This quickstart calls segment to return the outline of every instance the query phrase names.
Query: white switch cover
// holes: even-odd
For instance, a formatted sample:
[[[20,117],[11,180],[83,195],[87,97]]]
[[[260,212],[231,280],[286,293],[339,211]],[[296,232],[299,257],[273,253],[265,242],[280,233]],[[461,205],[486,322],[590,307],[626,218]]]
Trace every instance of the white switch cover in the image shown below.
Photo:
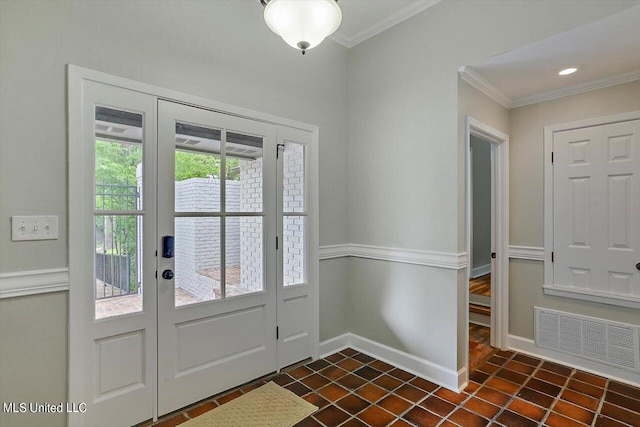
[[[58,239],[58,216],[12,216],[12,241],[37,240],[53,240]]]

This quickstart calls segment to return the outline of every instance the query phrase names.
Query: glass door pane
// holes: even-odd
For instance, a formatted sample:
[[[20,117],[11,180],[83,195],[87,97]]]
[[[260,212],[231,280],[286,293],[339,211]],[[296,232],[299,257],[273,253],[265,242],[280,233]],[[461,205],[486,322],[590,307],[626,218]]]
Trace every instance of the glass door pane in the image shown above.
[[[282,201],[283,216],[282,220],[283,246],[283,287],[306,283],[306,219],[305,162],[305,145],[285,140],[283,155],[283,184]]]
[[[174,227],[175,255],[174,297],[175,307],[219,299],[223,297],[222,286],[223,280],[222,255],[221,251],[222,235],[221,203],[223,199],[222,188],[222,130],[177,121],[175,128],[175,191],[174,195],[175,217]]]
[[[95,110],[94,132],[94,192],[95,196],[94,227],[95,256],[94,261],[95,288],[94,292],[95,318],[99,319],[142,311],[142,273],[140,268],[142,259],[143,201],[142,197],[143,179],[143,114],[97,106]]]

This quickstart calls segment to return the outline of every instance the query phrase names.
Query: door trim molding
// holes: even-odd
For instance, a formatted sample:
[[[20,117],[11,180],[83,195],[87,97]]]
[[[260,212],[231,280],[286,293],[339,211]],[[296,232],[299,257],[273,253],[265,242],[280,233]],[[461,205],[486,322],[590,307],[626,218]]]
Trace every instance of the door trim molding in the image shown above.
[[[356,244],[343,244],[339,245],[323,246],[319,248],[319,256],[321,260],[343,257],[353,257],[386,261],[413,264],[431,267],[458,270],[463,269],[467,267],[467,260],[466,253],[437,252],[377,246]]]
[[[506,348],[508,331],[509,293],[509,139],[508,135],[466,114],[465,119],[465,140],[464,144],[465,162],[465,249],[468,254],[471,250],[472,213],[471,136],[475,136],[491,142],[492,170],[492,227],[493,231],[492,242],[492,250],[498,255],[492,263],[492,271],[496,273],[496,278],[492,280],[491,302],[492,306],[491,327],[491,345],[500,348]],[[464,342],[465,365],[468,373],[468,328],[464,328],[465,337]],[[464,289],[467,289],[471,271],[466,269],[464,279]],[[468,307],[469,299],[468,292],[464,292],[463,307]],[[464,324],[468,324],[468,309],[461,313],[465,317]]]
[[[553,151],[553,144],[554,134],[558,132],[589,127],[635,120],[640,119],[640,110],[637,110],[628,112],[559,124],[544,126],[544,224],[544,292],[553,295],[571,297],[581,299],[587,299],[576,297],[576,292],[561,292],[554,283],[553,272],[553,265],[551,261],[551,257],[554,245],[553,202],[553,164],[551,160],[551,156]],[[548,292],[548,290],[554,291],[554,287],[556,292]]]
[[[348,332],[320,343],[320,358],[325,357],[347,348],[352,348],[360,352],[364,353],[430,381],[457,393],[462,392],[467,385],[467,372],[466,368],[455,371],[430,361],[358,335]]]
[[[68,291],[69,287],[69,272],[68,268],[58,268],[54,269],[46,269],[6,273],[0,274],[0,299],[54,292]]]

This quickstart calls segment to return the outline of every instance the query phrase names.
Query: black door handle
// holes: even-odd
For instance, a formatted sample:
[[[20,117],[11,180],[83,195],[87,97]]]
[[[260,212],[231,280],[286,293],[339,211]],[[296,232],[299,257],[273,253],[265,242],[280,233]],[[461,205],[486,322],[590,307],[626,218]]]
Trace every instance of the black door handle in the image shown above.
[[[494,252],[491,253],[491,258],[494,259],[496,258],[496,253]]]
[[[162,272],[162,277],[167,280],[170,280],[174,278],[174,273],[172,270],[168,269]]]
[[[639,270],[640,270],[640,263],[637,263],[636,265],[636,269]]]

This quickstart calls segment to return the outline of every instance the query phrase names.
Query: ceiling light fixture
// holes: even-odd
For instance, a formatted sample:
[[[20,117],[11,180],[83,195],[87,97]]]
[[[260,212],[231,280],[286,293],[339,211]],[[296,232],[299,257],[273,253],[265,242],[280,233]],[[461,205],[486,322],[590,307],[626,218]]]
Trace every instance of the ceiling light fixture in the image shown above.
[[[264,7],[264,19],[270,30],[281,37],[288,45],[301,50],[303,55],[306,51],[318,45],[327,37],[334,33],[339,27],[342,21],[342,13],[340,8],[337,4],[337,0],[260,0]]]
[[[562,76],[569,75],[575,73],[577,70],[577,68],[573,67],[569,68],[567,68],[560,71],[558,74]]]

